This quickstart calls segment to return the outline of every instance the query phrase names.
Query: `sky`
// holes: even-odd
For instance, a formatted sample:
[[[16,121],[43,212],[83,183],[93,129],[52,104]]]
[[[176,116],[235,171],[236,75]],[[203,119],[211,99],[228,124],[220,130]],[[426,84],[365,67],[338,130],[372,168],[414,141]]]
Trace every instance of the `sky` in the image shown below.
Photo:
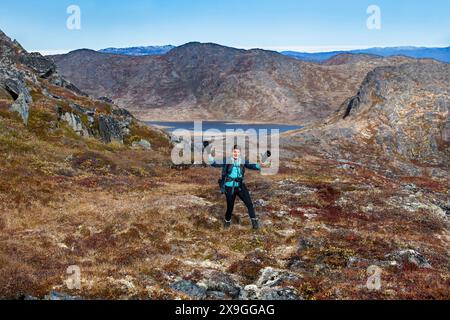
[[[2,0],[0,15],[0,29],[12,38],[16,39],[29,51],[39,51],[45,53],[60,53],[82,48],[99,49],[110,47],[122,47],[156,45],[181,45],[190,41],[211,42],[239,48],[260,48],[280,51],[287,50],[312,52],[374,47],[411,46],[445,47],[450,45],[450,1],[446,0],[233,0],[130,0],[126,1],[108,0]],[[80,8],[80,29],[68,29],[66,20],[77,21],[67,10],[72,4]],[[370,5],[376,5],[380,11],[379,20],[373,20],[373,11],[366,13]],[[381,22],[378,29],[368,28],[367,19]]]

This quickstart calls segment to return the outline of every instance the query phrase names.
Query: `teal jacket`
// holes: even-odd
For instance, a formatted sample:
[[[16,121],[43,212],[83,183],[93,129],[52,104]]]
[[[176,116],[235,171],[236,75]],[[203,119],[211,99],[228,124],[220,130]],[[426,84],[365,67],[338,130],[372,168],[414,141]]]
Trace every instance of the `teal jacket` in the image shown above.
[[[240,157],[238,160],[234,160],[234,158],[231,158],[231,162],[227,164],[224,158],[222,162],[222,164],[218,164],[215,159],[214,157],[210,156],[209,159],[209,164],[214,167],[219,167],[225,169],[228,164],[233,164],[233,167],[231,171],[228,175],[229,178],[235,179],[239,178],[243,179],[244,178],[243,173],[241,169],[242,161]],[[245,161],[244,165],[247,169],[260,171],[262,167],[258,164],[251,164],[247,161]],[[227,187],[239,187],[239,183],[235,181],[229,181],[225,183],[226,188]]]

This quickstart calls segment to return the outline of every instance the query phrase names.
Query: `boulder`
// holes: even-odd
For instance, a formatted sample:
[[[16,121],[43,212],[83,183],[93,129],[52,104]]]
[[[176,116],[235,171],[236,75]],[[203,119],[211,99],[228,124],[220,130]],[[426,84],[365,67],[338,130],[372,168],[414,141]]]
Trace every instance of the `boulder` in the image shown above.
[[[151,144],[146,140],[145,139],[141,139],[141,140],[133,142],[132,145],[133,148],[140,148],[144,150],[151,150],[152,148]]]
[[[234,276],[217,270],[209,269],[202,272],[202,280],[195,282],[192,280],[180,280],[174,283],[170,287],[175,290],[179,291],[195,299],[202,299],[207,298],[219,300],[228,299],[237,299],[241,291],[241,286],[234,277]]]
[[[267,203],[266,201],[262,199],[257,199],[259,200],[256,200],[254,204],[256,208],[257,207],[266,207],[268,205],[268,201]]]
[[[62,115],[61,120],[66,122],[76,133],[82,136],[89,136],[89,132],[81,120],[81,118],[76,114],[67,112]]]
[[[285,286],[284,282],[289,281],[294,281],[299,280],[298,276],[287,271],[283,270],[275,269],[271,267],[266,267],[260,271],[260,275],[255,284],[245,286],[243,290],[241,290],[239,298],[243,300],[300,300],[303,298],[297,294],[293,288],[287,287]]]
[[[103,115],[99,117],[99,131],[101,139],[104,143],[109,143],[113,141],[118,141],[122,143],[123,143],[123,138],[122,129],[120,124],[119,121],[112,117]]]
[[[120,108],[114,107],[112,110],[112,114],[118,122],[121,132],[122,136],[126,136],[131,134],[131,132],[130,127],[133,121],[134,117],[129,111]]]
[[[29,114],[29,107],[27,103],[26,98],[23,94],[20,94],[18,98],[16,100],[10,107],[10,111],[19,113],[20,116],[25,124],[29,123],[28,122]]]
[[[406,262],[408,262],[415,265],[420,268],[431,268],[431,266],[427,259],[420,253],[414,250],[410,249],[406,250],[400,250],[390,254],[385,257],[389,259],[390,259],[397,264],[401,266],[402,265]]]
[[[230,275],[219,271],[213,270],[209,270],[204,273],[204,279],[200,282],[207,288],[208,294],[215,296],[228,296],[232,298],[237,298],[241,290],[241,287],[235,279]]]
[[[22,95],[25,102],[28,103],[32,102],[32,98],[27,87],[26,86],[20,75],[17,76],[19,77],[10,77],[6,78],[3,82],[2,87],[7,90],[14,100],[18,99],[20,95]]]
[[[260,291],[259,296],[260,294],[260,300],[302,300],[295,292],[293,289],[289,288],[264,288]]]
[[[242,300],[259,300],[261,296],[260,294],[260,290],[257,285],[252,284],[244,287],[245,288],[241,291],[240,298]]]
[[[182,280],[176,282],[169,286],[175,290],[183,293],[193,298],[197,299],[201,299],[205,297],[206,295],[206,289],[198,285],[192,281],[186,280]]]
[[[260,276],[255,284],[259,287],[274,287],[279,285],[286,281],[298,280],[297,276],[287,271],[275,269],[271,267],[266,267],[260,271]]]

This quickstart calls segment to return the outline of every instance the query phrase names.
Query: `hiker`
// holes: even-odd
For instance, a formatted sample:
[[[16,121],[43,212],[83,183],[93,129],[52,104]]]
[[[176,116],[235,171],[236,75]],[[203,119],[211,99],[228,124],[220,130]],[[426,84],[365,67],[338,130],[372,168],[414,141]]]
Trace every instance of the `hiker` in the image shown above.
[[[214,156],[209,155],[209,164],[213,167],[222,168],[222,179],[218,181],[222,192],[226,194],[227,208],[224,224],[225,229],[229,228],[231,225],[232,214],[234,209],[235,200],[237,195],[242,200],[248,209],[248,213],[251,219],[253,229],[259,229],[259,221],[256,215],[254,207],[248,190],[244,182],[245,169],[255,170],[260,171],[262,167],[264,168],[267,166],[263,164],[251,164],[247,161],[242,162],[241,155],[241,148],[236,145],[233,148],[233,155],[229,161],[223,160],[223,164],[218,164]]]

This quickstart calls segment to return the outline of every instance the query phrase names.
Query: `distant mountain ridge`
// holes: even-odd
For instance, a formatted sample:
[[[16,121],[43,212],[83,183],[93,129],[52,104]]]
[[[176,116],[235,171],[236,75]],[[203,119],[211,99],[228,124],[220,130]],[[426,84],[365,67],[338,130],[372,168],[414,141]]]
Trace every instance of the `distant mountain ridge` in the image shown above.
[[[383,57],[396,56],[404,56],[414,58],[429,58],[448,63],[450,62],[450,47],[440,48],[414,47],[388,47],[384,48],[374,48],[345,51],[322,52],[316,53],[312,53],[289,51],[283,51],[282,54],[301,60],[313,62],[323,62],[336,56],[342,54],[362,54],[375,55]]]
[[[339,55],[346,54],[358,54],[378,56],[382,57],[399,56],[404,56],[412,58],[429,58],[444,62],[450,62],[450,47],[438,48],[440,47],[419,47],[410,46],[406,47],[376,47],[367,49],[347,50],[312,53],[292,51],[280,51],[281,54],[301,60],[305,61],[322,63]],[[108,48],[99,50],[98,52],[122,55],[140,56],[153,55],[164,55],[178,46],[166,45],[164,46],[141,46],[125,48]]]
[[[137,56],[154,55],[162,55],[167,53],[176,47],[172,45],[166,45],[164,46],[143,46],[124,48],[108,48],[99,50],[99,52],[112,54],[125,55]]]

